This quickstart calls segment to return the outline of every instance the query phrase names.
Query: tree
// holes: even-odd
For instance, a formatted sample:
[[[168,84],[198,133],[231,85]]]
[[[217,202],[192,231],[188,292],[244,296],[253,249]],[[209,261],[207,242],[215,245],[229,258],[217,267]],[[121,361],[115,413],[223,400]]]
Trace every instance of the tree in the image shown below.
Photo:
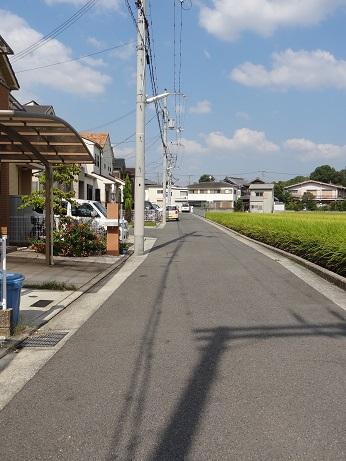
[[[285,188],[287,184],[285,181],[279,181],[275,183],[274,184],[274,194],[275,198],[282,202],[286,204],[290,200],[290,196],[291,197],[289,192],[284,190],[284,186]]]
[[[132,188],[132,184],[130,179],[128,175],[127,175],[125,179],[125,184],[123,193],[124,197],[124,199],[125,217],[128,222],[131,221],[131,215],[133,203]]]
[[[81,170],[80,166],[75,164],[67,165],[62,164],[53,167],[53,180],[54,184],[53,191],[53,206],[54,214],[63,215],[66,213],[66,209],[63,205],[63,199],[72,203],[75,196],[75,191],[71,189],[73,182],[77,180]],[[43,172],[39,174],[39,183],[42,187],[37,191],[32,192],[30,195],[22,195],[22,204],[20,208],[26,208],[30,206],[35,210],[43,210],[45,205],[45,188],[46,180],[45,173]]]
[[[239,212],[244,211],[244,205],[242,200],[239,196],[238,199],[235,201],[234,206],[234,210],[235,212]]]
[[[338,174],[337,170],[329,165],[322,165],[318,167],[310,174],[310,179],[312,180],[319,181],[327,183],[335,183],[338,179]]]
[[[302,197],[302,201],[303,207],[307,210],[312,211],[317,209],[316,201],[314,199],[314,195],[310,192],[305,192]]]
[[[211,175],[205,174],[203,174],[199,179],[199,183],[206,182],[215,181],[215,177]]]

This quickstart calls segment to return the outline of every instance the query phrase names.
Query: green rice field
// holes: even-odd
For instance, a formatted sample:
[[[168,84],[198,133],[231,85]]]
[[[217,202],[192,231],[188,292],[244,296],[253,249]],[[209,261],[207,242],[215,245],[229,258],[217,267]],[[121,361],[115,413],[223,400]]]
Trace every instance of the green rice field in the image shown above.
[[[346,277],[346,213],[313,212],[303,213],[294,213],[262,214],[238,213],[208,212],[206,218],[223,225],[252,238],[294,254],[321,266]]]

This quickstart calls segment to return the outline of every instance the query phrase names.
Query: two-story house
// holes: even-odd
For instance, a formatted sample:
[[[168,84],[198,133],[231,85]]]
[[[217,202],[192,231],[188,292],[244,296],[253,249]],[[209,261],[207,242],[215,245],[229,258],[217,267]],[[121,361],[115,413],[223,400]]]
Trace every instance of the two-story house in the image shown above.
[[[119,192],[117,192],[117,186],[123,186],[125,182],[113,176],[113,150],[111,144],[109,133],[96,133],[82,132],[80,134],[91,154],[94,160],[94,164],[88,164],[82,165],[82,171],[79,177],[78,182],[74,187],[76,194],[76,198],[99,201],[104,205],[113,200],[116,195],[119,202]]]
[[[274,210],[274,184],[270,184],[264,183],[261,184],[255,183],[249,185],[249,211],[256,213],[272,213]]]
[[[199,207],[204,206],[214,209],[234,209],[234,202],[237,200],[238,188],[225,181],[221,182],[209,181],[211,182],[206,182],[196,183],[188,186],[188,201],[190,205]]]
[[[301,199],[305,193],[310,193],[315,201],[319,204],[328,204],[337,201],[342,200],[346,200],[346,187],[339,185],[331,184],[313,180],[307,180],[300,183],[295,184],[285,187],[285,190],[289,192],[293,198]]]
[[[162,207],[163,205],[163,189],[162,185],[148,180],[145,180],[145,199]],[[175,185],[171,186],[171,205],[181,206],[181,204],[188,201],[188,188]],[[168,196],[166,197],[168,205]],[[168,194],[168,189],[166,193]]]

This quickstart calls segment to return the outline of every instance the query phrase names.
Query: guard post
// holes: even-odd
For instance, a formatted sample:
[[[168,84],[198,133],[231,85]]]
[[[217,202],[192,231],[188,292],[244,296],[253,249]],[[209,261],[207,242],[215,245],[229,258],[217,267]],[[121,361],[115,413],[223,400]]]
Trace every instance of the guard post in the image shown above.
[[[112,202],[107,204],[107,217],[109,221],[107,227],[107,254],[109,255],[118,256],[120,252],[119,241],[119,203]]]

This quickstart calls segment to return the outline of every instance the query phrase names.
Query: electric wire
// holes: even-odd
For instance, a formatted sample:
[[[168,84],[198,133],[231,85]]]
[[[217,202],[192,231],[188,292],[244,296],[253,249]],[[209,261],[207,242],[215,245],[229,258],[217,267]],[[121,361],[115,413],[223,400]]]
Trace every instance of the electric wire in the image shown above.
[[[133,40],[132,42],[128,42],[123,44],[117,45],[101,50],[84,55],[83,55],[79,57],[67,60],[53,63],[41,66],[25,69],[20,70],[16,70],[16,73],[22,73],[36,70],[46,68],[76,61],[89,57],[97,55],[111,51],[117,49],[127,46],[134,43]]]
[[[117,143],[113,144],[113,147],[116,147],[127,142],[127,141],[135,136],[136,136],[136,131],[129,136],[123,140]],[[145,124],[145,126],[148,126],[156,116],[156,114],[154,114]]]
[[[117,118],[106,122],[95,127],[82,130],[83,131],[93,131],[103,127],[108,126],[121,120],[135,113],[137,111],[134,109],[122,115]]]
[[[12,60],[13,63],[18,61],[24,58],[28,55],[35,52],[40,48],[55,38],[69,28],[90,10],[94,7],[98,0],[89,0],[78,10],[74,14],[53,30],[49,33],[44,36],[39,40],[28,47],[22,50],[15,55]]]

